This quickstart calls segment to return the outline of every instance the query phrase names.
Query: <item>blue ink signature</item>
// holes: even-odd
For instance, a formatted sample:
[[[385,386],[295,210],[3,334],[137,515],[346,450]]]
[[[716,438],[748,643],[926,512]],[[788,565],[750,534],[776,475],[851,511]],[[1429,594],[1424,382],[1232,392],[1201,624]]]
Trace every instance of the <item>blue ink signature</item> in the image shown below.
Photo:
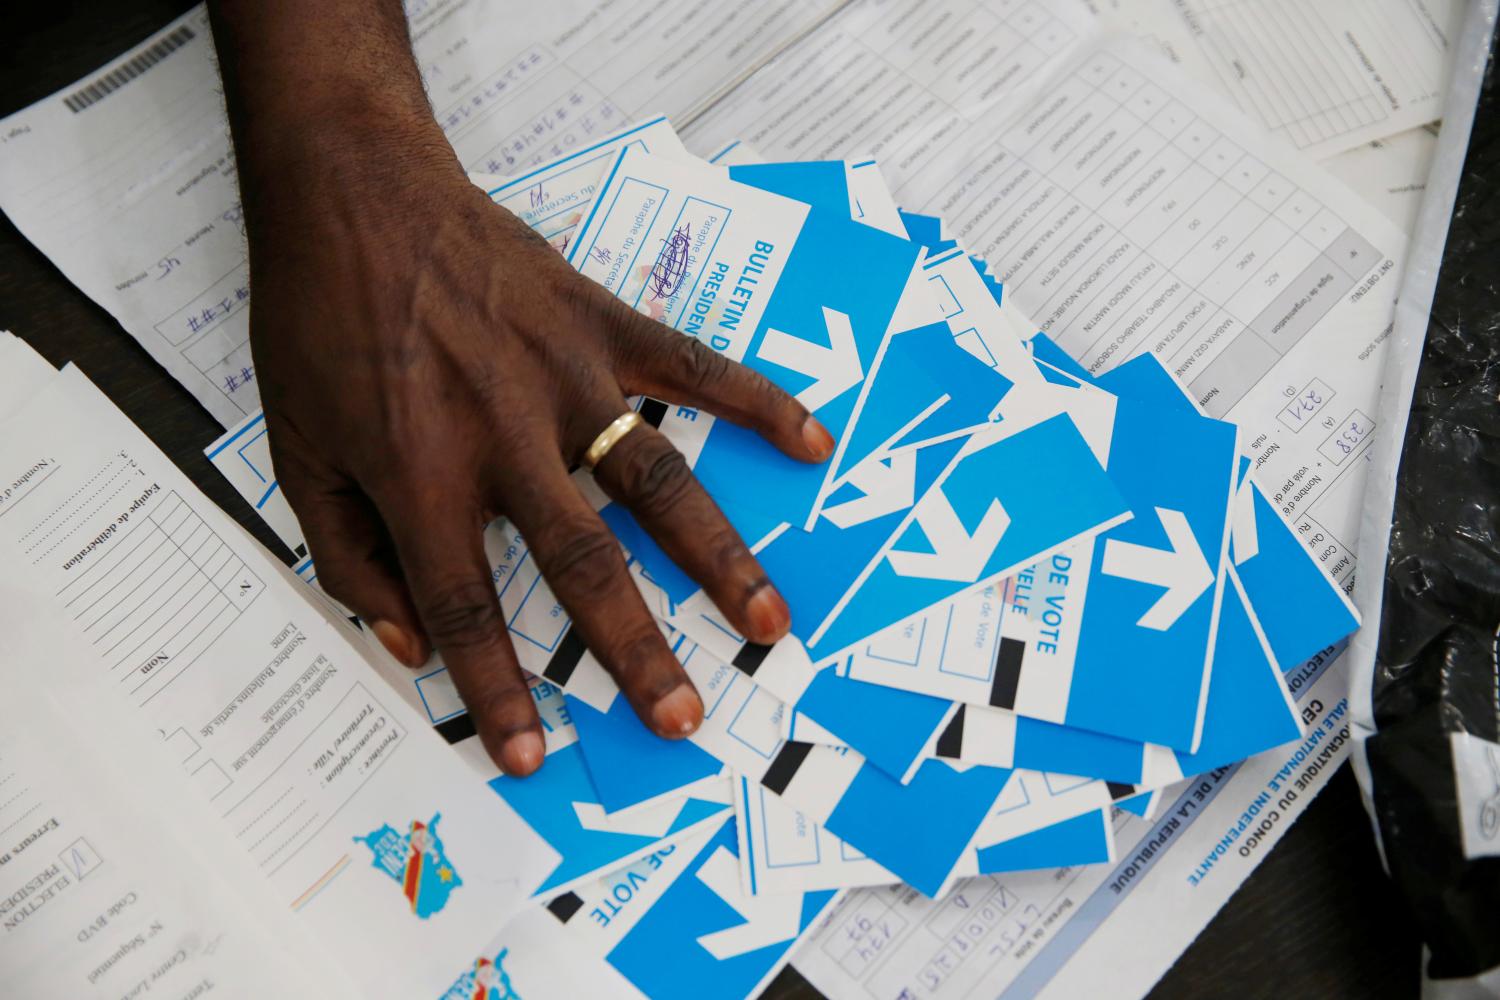
[[[655,300],[674,294],[686,275],[691,241],[690,224],[685,222],[666,240],[652,268],[649,279],[650,293]]]

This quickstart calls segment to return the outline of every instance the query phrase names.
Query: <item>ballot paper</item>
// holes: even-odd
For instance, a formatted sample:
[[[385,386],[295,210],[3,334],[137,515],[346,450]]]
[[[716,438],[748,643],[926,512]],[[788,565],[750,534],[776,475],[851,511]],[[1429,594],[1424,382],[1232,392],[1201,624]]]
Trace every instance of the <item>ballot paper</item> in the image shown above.
[[[734,781],[742,888],[747,895],[780,895],[825,889],[898,884],[901,879],[764,788],[741,777]]]
[[[897,888],[853,890],[824,926],[795,954],[794,965],[817,989],[831,998],[905,995],[921,1000],[974,996],[1067,998],[1081,995],[1144,996],[1277,841],[1342,762],[1349,748],[1343,659],[1321,654],[1288,678],[1310,728],[1304,740],[1192,781],[1165,800],[1156,819],[1148,822],[1121,810],[1113,815],[1118,862],[963,880],[943,900],[926,900]]]
[[[1242,459],[1237,504],[1235,558],[1226,569],[1229,579],[1217,632],[1203,728],[1209,741],[1196,752],[1157,757],[1147,777],[1152,748],[1070,728],[1044,726],[989,707],[969,706],[964,715],[955,716],[936,743],[938,756],[1000,766],[1036,767],[1124,781],[1157,783],[1231,762],[1300,736],[1300,726],[1279,671],[1344,638],[1359,624],[1357,614],[1308,549],[1262,498],[1249,512],[1241,508],[1260,497]],[[962,671],[966,664],[997,672],[1004,663],[1004,608],[999,593],[991,589],[949,606],[946,615],[916,619],[872,642],[850,662],[849,675],[870,677],[910,689],[925,672],[941,675]],[[1180,389],[1154,358],[1143,355],[1099,380],[1133,398],[1170,406],[1190,406]],[[1040,335],[1033,341],[1039,352],[1072,366]],[[1240,582],[1243,573],[1253,574],[1250,588]],[[1028,591],[1037,585],[1034,574],[1026,583]]]
[[[926,619],[898,626],[855,656],[850,676],[945,697],[1009,709],[1023,715],[1146,742],[1156,742],[1191,750],[1196,743],[1212,654],[1231,498],[1238,464],[1234,426],[1130,399],[1117,399],[1106,471],[1129,498],[1135,517],[1105,533],[1091,545],[1057,553],[1014,576],[990,604],[969,602],[967,610],[978,611],[978,641],[921,658]],[[1117,669],[1122,656],[1137,667],[1129,672]],[[912,667],[924,667],[919,682]]]
[[[841,745],[856,750],[887,773],[907,781],[926,758],[933,756],[932,747],[959,707],[952,702],[898,689],[851,681],[842,665],[836,664],[820,669],[787,715],[789,728],[800,718],[804,729],[813,724],[823,731],[806,737],[805,742]]]
[[[0,162],[0,208],[69,278],[104,307],[227,428],[258,407],[258,387],[248,342],[249,287],[243,217],[207,12],[200,5],[94,73],[0,123],[7,154]],[[674,0],[645,12],[623,11],[602,0],[558,0],[518,16],[497,0],[469,0],[464,2],[407,6],[416,60],[440,124],[466,170],[508,174],[590,144],[643,112],[687,115],[838,5],[832,0],[785,0],[730,9],[696,0]]]
[[[599,180],[622,148],[630,147],[675,159],[686,159],[688,155],[666,117],[657,117],[637,125],[629,125],[578,150],[517,175],[471,174],[470,180],[485,190],[492,200],[513,213],[565,255],[577,227],[592,202]]]
[[[1203,739],[1194,753],[1109,737],[1077,728],[1037,722],[997,708],[969,705],[953,716],[934,745],[939,757],[1006,767],[1038,767],[1065,773],[1084,773],[1101,779],[1155,787],[1232,762],[1301,737],[1302,728],[1281,669],[1237,571],[1229,566],[1218,624],[1210,682],[1204,706]],[[1327,643],[1337,642],[1346,634],[1335,621],[1324,626]]]
[[[744,890],[753,895],[774,895],[823,889],[897,884],[900,879],[773,794],[742,779],[735,785]],[[1028,801],[1021,774],[1013,777],[996,810],[958,867],[966,875],[1114,861],[1114,840],[1107,807],[1079,813]],[[1018,816],[1030,815],[1030,822],[1016,822]],[[1060,783],[1074,780],[1053,776]],[[1031,779],[1046,780],[1045,776],[1031,775]]]
[[[993,766],[1055,771],[1059,773],[1085,773],[1103,780],[1131,785],[1156,783],[1150,768],[1151,745],[1019,716],[1008,710],[988,706],[960,704],[934,744],[934,754],[943,758]]]
[[[969,22],[934,9],[913,19],[870,5],[852,5],[758,72],[704,116],[678,125],[690,147],[714,148],[738,138],[776,159],[819,159],[858,149],[878,158],[902,206],[945,218],[968,250],[994,263],[1010,302],[1095,373],[1147,350],[1157,355],[1211,415],[1237,422],[1266,494],[1302,537],[1320,533],[1319,561],[1348,586],[1367,445],[1379,428],[1372,417],[1405,239],[1388,222],[1311,164],[1264,138],[1259,128],[1135,39],[1093,39],[1065,20],[1066,6],[1042,13],[1029,4],[1035,35],[1005,33],[992,58],[938,64],[931,56],[989,8],[961,3]],[[932,49],[892,62],[881,54],[909,38],[925,38]],[[1320,384],[1322,402],[1292,414],[1284,408]],[[889,111],[883,103],[894,93],[913,111]],[[826,120],[845,123],[841,129],[807,127]]]
[[[908,283],[915,282],[919,251],[912,243],[847,219],[847,194],[840,213],[811,210],[807,204],[728,180],[713,167],[687,165],[627,148],[611,168],[568,256],[571,263],[625,302],[771,378],[795,383],[794,394],[829,430],[840,447],[830,465],[795,465],[751,431],[701,415],[702,437],[690,456],[697,476],[712,495],[734,497],[737,506],[757,509],[808,527],[834,468],[840,464],[846,432],[859,421],[870,371],[884,351]]]
[[[142,734],[109,733],[107,753],[100,753],[102,712],[85,698],[58,698],[51,683],[58,660],[92,655],[40,601],[8,592],[7,610],[37,624],[33,629],[8,628],[0,640],[6,671],[5,698],[0,699],[0,905],[0,960],[7,995],[21,997],[63,996],[113,998],[154,991],[182,997],[221,989],[263,996],[355,997],[357,990],[294,927],[294,919],[257,878],[205,805],[191,799],[185,775],[151,766],[163,749]]]
[[[1232,563],[1246,590],[1258,624],[1264,631],[1274,656],[1286,670],[1353,632],[1359,626],[1360,614],[1334,576],[1341,567],[1325,562],[1332,553],[1321,547],[1327,539],[1317,530],[1304,533],[1287,522],[1268,497],[1252,467],[1250,456],[1240,458],[1231,523]],[[1154,356],[1142,355],[1100,377],[1096,384],[1111,391],[1163,405],[1196,406]],[[1326,386],[1311,386],[1281,411],[1288,418],[1321,406]],[[1039,336],[1034,343],[1043,344],[1047,339]]]
[[[657,851],[641,861],[520,915],[469,967],[460,971],[445,998],[498,997],[649,997],[655,1000],[746,1000],[756,996],[784,965],[794,943],[823,917],[839,896],[835,890],[750,898],[741,889],[735,819],[729,819],[711,833],[697,835]]]
[[[1252,0],[1248,3],[1222,4],[1206,0],[1093,0],[1092,6],[1114,23],[1150,40],[1199,81],[1215,88],[1271,133],[1319,160],[1440,118],[1448,74],[1450,41],[1459,27],[1464,4],[1457,0],[1324,0],[1310,5],[1292,0]]]
[[[904,783],[850,750],[785,741],[780,732],[785,706],[738,669],[717,660],[682,636],[675,636],[672,648],[706,704],[703,724],[684,741],[668,744],[650,735],[598,661],[587,653],[565,673],[555,671],[547,677],[569,691],[571,715],[578,727],[586,758],[610,756],[621,779],[653,780],[643,772],[669,754],[692,757],[706,754],[731,768],[740,777],[757,782],[927,895],[940,894],[1006,783],[1009,771],[926,760]],[[922,826],[894,826],[887,819],[893,815],[923,815]]]
[[[578,742],[578,735],[561,691],[544,681],[531,686],[544,732],[546,757],[541,771],[523,779],[500,774],[491,780],[491,787],[562,856],[560,861],[536,890],[536,897],[548,898],[634,862],[709,824],[719,825],[732,809],[732,792],[727,778],[690,782],[638,805],[625,816],[610,808],[597,792]]]
[[[0,478],[8,484],[0,503],[0,582],[14,607],[36,598],[88,644],[90,656],[55,663],[52,683],[110,693],[110,726],[161,738],[194,789],[219,817],[218,833],[253,862],[270,890],[346,973],[364,987],[403,994],[440,989],[457,957],[471,953],[556,864],[556,854],[387,688],[337,622],[214,507],[72,367],[30,390],[32,397],[8,416],[0,450]]]

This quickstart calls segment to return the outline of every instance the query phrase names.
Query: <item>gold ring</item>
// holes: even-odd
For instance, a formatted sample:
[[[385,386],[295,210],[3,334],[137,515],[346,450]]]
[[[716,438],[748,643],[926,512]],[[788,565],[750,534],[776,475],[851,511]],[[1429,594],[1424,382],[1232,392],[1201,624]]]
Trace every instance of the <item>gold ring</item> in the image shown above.
[[[627,411],[609,424],[593,441],[583,456],[582,464],[590,470],[595,469],[617,443],[642,422],[641,416],[635,411]]]

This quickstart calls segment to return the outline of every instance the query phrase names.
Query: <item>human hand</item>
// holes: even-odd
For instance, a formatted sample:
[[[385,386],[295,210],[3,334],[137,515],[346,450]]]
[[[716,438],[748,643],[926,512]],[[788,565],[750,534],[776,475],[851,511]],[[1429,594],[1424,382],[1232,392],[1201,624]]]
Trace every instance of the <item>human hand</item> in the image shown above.
[[[633,585],[617,542],[570,479],[568,470],[637,393],[698,407],[754,429],[793,459],[826,461],[834,441],[800,404],[761,376],[635,311],[575,271],[540,237],[469,182],[440,135],[424,129],[369,144],[398,156],[330,145],[311,154],[303,183],[246,196],[253,288],[251,342],[278,479],[304,531],[322,586],[361,617],[396,659],[414,668],[439,651],[489,753],[509,774],[530,774],[544,758],[540,721],[505,627],[482,542],[482,528],[500,515],[511,519],[582,637],[650,728],[664,737],[685,737],[701,723],[702,703]],[[737,630],[754,642],[772,644],[789,628],[789,608],[671,443],[644,423],[623,437],[594,470],[595,478],[705,590]]]

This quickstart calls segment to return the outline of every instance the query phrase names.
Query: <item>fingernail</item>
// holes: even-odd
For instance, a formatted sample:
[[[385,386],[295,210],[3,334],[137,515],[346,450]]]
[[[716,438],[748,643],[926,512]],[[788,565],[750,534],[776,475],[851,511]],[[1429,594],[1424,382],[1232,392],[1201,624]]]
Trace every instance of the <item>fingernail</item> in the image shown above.
[[[544,755],[544,745],[540,736],[534,732],[526,731],[513,736],[503,744],[501,755],[503,768],[508,775],[519,777],[531,774],[541,765]]]
[[[652,710],[653,725],[659,735],[678,738],[692,734],[701,723],[703,707],[695,688],[691,684],[686,683],[680,685],[656,702]]]
[[[814,417],[809,416],[803,424],[802,431],[805,444],[816,461],[825,461],[832,455],[835,445],[834,439],[824,425]]]
[[[751,596],[746,608],[748,619],[754,634],[750,636],[753,641],[768,645],[775,642],[785,635],[790,625],[790,612],[785,600],[770,583],[766,582]]]
[[[422,642],[395,624],[388,621],[381,620],[373,623],[371,629],[374,635],[394,658],[409,668],[416,668],[421,666],[427,659]]]

